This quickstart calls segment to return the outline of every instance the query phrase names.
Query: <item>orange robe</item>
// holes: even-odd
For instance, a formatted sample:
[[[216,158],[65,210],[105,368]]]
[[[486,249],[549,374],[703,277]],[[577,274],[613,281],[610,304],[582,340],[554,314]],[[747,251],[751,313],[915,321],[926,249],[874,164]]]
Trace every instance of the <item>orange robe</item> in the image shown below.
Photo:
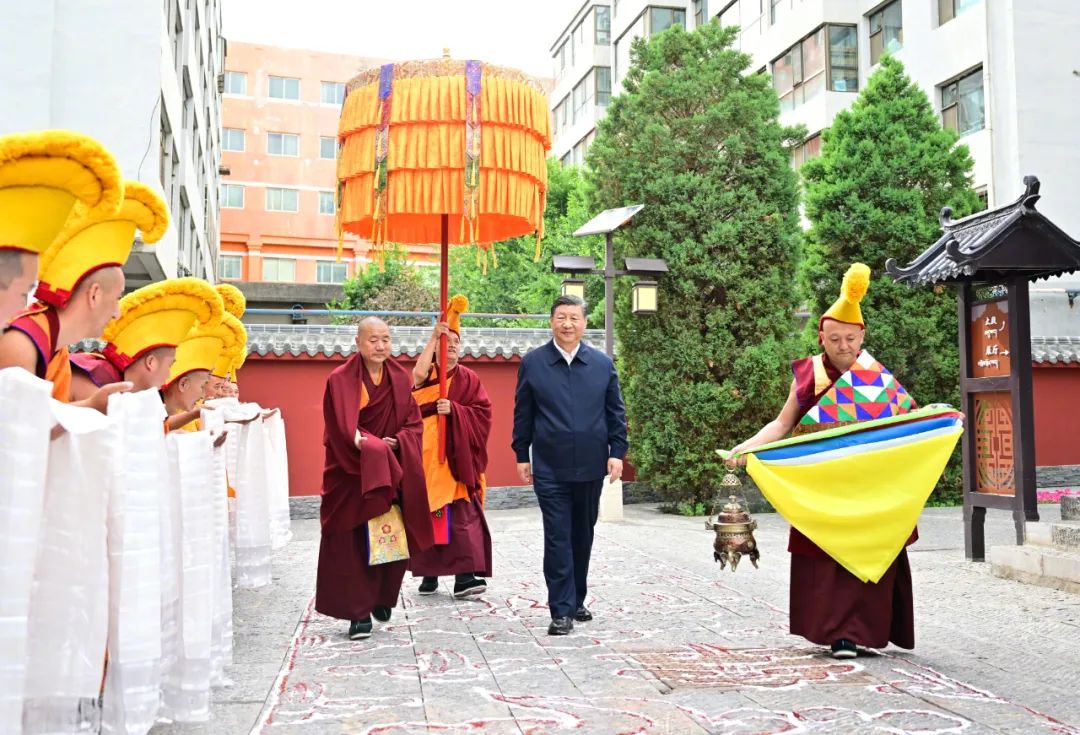
[[[39,377],[53,383],[52,397],[65,403],[71,403],[71,394],[72,372],[68,346],[57,344],[60,329],[58,312],[55,307],[41,303],[37,303],[16,315],[7,327],[21,332],[29,337],[37,349],[38,357],[34,373]]]

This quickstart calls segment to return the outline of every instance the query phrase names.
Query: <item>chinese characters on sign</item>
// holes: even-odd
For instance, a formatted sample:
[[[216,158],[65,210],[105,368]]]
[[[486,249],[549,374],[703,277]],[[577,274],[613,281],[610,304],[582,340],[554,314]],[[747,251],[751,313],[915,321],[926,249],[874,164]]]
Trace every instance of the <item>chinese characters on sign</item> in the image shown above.
[[[974,306],[971,311],[971,377],[975,378],[1008,376],[1011,371],[1011,364],[1009,346],[1009,324],[1008,303],[1006,298]]]
[[[1007,392],[979,393],[975,400],[976,492],[1006,495],[1015,495],[1015,485],[1011,394]]]

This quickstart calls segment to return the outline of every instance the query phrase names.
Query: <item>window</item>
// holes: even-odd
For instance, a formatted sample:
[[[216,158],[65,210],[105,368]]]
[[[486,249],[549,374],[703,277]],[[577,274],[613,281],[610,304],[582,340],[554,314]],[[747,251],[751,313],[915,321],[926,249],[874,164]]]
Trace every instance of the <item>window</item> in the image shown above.
[[[595,80],[596,98],[596,103],[598,106],[605,107],[609,104],[611,93],[611,71],[610,67],[596,67],[595,72],[596,76]]]
[[[561,128],[561,122],[564,118],[566,99],[565,99],[556,105],[553,111],[553,129],[556,134],[560,132]]]
[[[334,137],[320,137],[320,158],[332,160],[336,159],[338,150],[337,139]]]
[[[571,50],[570,61],[572,67],[576,62],[576,54],[577,50],[583,50],[584,46],[584,20],[582,20],[574,29],[571,35],[570,44]]]
[[[245,202],[245,191],[244,186],[235,184],[229,184],[223,183],[221,186],[221,207],[226,208],[244,208]]]
[[[573,101],[573,107],[572,122],[577,123],[579,119],[584,119],[584,113],[587,96],[587,84],[588,76],[579,82],[573,89],[572,93]]]
[[[300,100],[300,80],[295,78],[289,78],[270,76],[268,96],[271,98],[287,100]]]
[[[338,284],[343,283],[347,277],[347,264],[343,262],[339,263],[334,261],[320,261],[316,261],[316,282]]]
[[[585,161],[586,143],[584,139],[575,145],[572,152],[573,160],[573,164],[576,166],[582,166]]]
[[[847,26],[829,25],[828,29],[829,35],[829,75],[828,88],[833,91],[844,92],[858,92],[858,71],[857,30],[855,26]]]
[[[792,150],[791,163],[793,168],[797,170],[807,161],[820,155],[821,151],[821,134],[817,133],[806,140]]]
[[[336,82],[324,82],[321,82],[321,102],[324,104],[341,105],[345,97],[345,84]]]
[[[278,188],[267,188],[265,196],[265,207],[267,211],[298,212],[298,191],[294,189]]]
[[[811,100],[824,88],[826,76],[826,61],[823,47],[825,31],[823,27],[801,41],[773,62],[773,84],[780,99],[781,111],[791,110]]]
[[[980,203],[978,211],[984,211],[989,208],[988,191],[986,187],[982,187],[976,190],[977,197],[979,198]]]
[[[321,191],[319,194],[319,214],[334,215],[336,211],[335,197],[333,192],[327,191]]]
[[[242,256],[234,255],[223,255],[219,255],[218,266],[218,276],[222,279],[227,279],[238,280],[242,278]]]
[[[225,71],[225,76],[224,93],[235,95],[247,95],[247,90],[246,86],[247,78],[246,73],[229,71]]]
[[[611,39],[611,14],[609,6],[597,6],[595,9],[595,41],[596,45],[610,45]]]
[[[775,24],[777,21],[778,11],[780,7],[787,0],[769,0],[769,20],[770,24]]]
[[[938,7],[939,25],[942,25],[969,9],[979,4],[982,0],[938,0]]]
[[[685,28],[685,10],[669,8],[658,8],[654,7],[649,9],[649,31],[650,35],[655,35],[664,31],[674,25],[679,25]]]
[[[299,136],[295,134],[281,133],[268,133],[267,138],[267,151],[269,155],[284,156],[298,156]]]
[[[229,128],[223,128],[221,143],[223,150],[244,152],[245,148],[245,132],[243,129]]]
[[[292,259],[274,258],[263,258],[263,281],[295,281],[295,269],[296,261]]]
[[[566,52],[567,42],[564,42],[559,48],[556,53],[555,60],[555,75],[556,79],[560,78],[564,72],[566,67]]]
[[[570,104],[570,95],[568,94],[563,100],[561,104],[561,126],[564,130],[568,123],[568,119]]]
[[[719,24],[723,27],[735,26],[741,30],[742,26],[739,13],[739,2],[736,0],[731,6],[721,12],[719,16]]]
[[[984,95],[982,73],[982,67],[941,87],[942,111],[942,119],[943,127],[956,131],[962,136],[984,128]]]
[[[561,164],[564,168],[568,166],[572,165],[572,151],[564,155],[560,160]]]
[[[871,65],[876,65],[885,52],[893,53],[902,47],[903,38],[901,0],[896,0],[871,14],[869,18],[870,38],[870,59]]]

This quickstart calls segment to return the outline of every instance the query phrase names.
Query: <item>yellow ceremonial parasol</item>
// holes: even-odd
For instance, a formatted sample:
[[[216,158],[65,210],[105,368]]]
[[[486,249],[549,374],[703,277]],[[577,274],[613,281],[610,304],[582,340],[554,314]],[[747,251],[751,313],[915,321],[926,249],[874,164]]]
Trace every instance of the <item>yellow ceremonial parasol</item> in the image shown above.
[[[545,90],[538,81],[518,71],[477,61],[453,60],[446,51],[444,58],[387,64],[359,74],[348,83],[339,125],[337,228],[370,239],[377,250],[386,242],[405,244],[440,244],[440,313],[446,314],[448,295],[448,246],[473,243],[487,251],[494,242],[533,233],[541,238],[547,190],[546,155],[551,147],[550,114]],[[439,358],[440,397],[446,397],[446,336],[441,337]],[[440,459],[445,461],[445,417],[439,416]]]

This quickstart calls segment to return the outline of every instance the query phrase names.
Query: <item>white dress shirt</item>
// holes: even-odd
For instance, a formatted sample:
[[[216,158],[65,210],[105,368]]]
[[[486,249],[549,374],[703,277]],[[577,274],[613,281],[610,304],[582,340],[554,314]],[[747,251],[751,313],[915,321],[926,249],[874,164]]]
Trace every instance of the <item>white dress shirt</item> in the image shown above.
[[[554,346],[566,361],[569,366],[578,352],[581,345],[580,340],[575,346],[572,352],[568,352],[561,348],[557,342],[553,341]]]

